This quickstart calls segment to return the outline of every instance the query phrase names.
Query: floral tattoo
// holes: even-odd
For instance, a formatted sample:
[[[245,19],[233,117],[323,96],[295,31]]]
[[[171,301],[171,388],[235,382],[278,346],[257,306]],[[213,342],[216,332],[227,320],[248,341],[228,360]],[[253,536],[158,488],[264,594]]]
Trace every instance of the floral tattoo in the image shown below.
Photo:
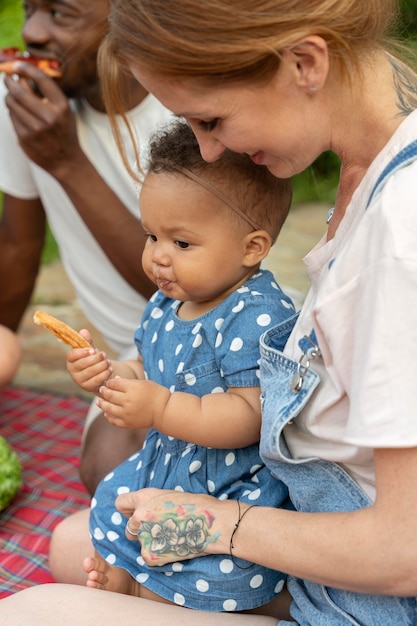
[[[183,507],[174,506],[167,502],[165,506],[171,510],[164,514],[156,521],[143,521],[137,534],[144,549],[158,557],[169,555],[184,558],[194,555],[203,554],[209,542],[213,541],[216,537],[210,537],[209,530],[212,524],[213,518],[207,511],[198,515]],[[193,505],[188,509],[194,509]]]

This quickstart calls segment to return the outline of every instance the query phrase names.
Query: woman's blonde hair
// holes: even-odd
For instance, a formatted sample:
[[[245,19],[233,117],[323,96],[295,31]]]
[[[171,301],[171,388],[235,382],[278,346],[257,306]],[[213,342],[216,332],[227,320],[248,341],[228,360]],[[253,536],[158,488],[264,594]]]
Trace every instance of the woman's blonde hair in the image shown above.
[[[266,77],[277,69],[281,51],[308,35],[319,35],[326,40],[331,56],[346,68],[355,65],[365,51],[387,44],[386,37],[397,16],[397,0],[206,0],[202,3],[198,0],[112,0],[109,20],[109,33],[105,44],[112,55],[126,63],[137,64],[151,71],[173,77],[181,76],[230,80],[248,80]]]
[[[369,53],[381,48],[393,51],[396,42],[391,38],[392,30],[396,25],[398,6],[397,0],[203,0],[110,0],[109,30],[99,54],[99,65],[105,102],[111,118],[117,113],[124,115],[118,96],[118,73],[130,65],[140,66],[148,71],[174,78],[185,77],[197,79],[207,85],[240,81],[244,82],[268,80],[278,69],[282,50],[310,35],[320,35],[327,43],[331,63],[343,78],[353,76]]]

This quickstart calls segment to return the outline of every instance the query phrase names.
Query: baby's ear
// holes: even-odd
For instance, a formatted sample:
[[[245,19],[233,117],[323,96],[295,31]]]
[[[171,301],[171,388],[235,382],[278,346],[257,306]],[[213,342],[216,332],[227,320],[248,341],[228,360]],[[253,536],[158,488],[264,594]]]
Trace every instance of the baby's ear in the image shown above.
[[[243,262],[243,265],[247,267],[252,267],[258,265],[269,253],[272,243],[271,237],[267,231],[263,230],[257,230],[248,234],[245,239],[245,250]]]

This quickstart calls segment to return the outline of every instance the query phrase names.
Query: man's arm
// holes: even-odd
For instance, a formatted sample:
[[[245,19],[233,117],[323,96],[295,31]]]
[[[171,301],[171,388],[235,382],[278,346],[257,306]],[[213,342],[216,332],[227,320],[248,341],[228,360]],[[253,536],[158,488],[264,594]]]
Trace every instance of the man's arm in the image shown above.
[[[143,272],[140,260],[145,241],[145,237],[138,220],[125,206],[102,178],[80,147],[77,135],[75,119],[66,97],[53,81],[36,68],[26,66],[18,71],[22,78],[18,81],[6,76],[5,83],[9,90],[6,101],[20,145],[30,159],[54,177],[65,190],[84,222],[114,266],[129,284],[140,293],[147,298],[154,292],[155,288]],[[26,79],[30,79],[37,85],[44,98],[35,95]]]
[[[29,200],[23,200],[4,194],[3,199],[3,210],[0,220],[0,322],[16,331],[32,295],[38,273],[45,235],[46,227],[46,220],[43,208],[39,199]]]

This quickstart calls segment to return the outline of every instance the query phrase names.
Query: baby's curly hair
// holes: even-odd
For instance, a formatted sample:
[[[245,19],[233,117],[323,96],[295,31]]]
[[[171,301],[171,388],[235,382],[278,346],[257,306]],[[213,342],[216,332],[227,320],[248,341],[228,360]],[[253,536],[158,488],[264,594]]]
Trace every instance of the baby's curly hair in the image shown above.
[[[182,120],[177,120],[162,128],[150,139],[147,171],[152,173],[171,172],[180,175],[178,168],[185,168],[212,184],[225,196],[238,206],[245,215],[268,232],[274,243],[289,212],[292,195],[290,180],[279,179],[272,175],[266,167],[254,164],[247,154],[238,154],[226,149],[219,159],[211,163],[204,161],[201,155],[198,143],[190,126]]]

